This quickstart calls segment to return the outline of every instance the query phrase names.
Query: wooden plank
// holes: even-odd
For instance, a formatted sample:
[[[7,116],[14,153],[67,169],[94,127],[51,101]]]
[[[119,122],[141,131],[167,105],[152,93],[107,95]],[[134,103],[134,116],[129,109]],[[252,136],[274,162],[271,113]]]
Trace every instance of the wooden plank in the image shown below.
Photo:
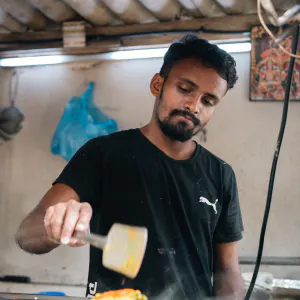
[[[252,25],[260,24],[257,15],[235,16],[228,16],[212,18],[204,18],[182,21],[176,21],[147,24],[140,24],[116,26],[106,26],[90,28],[87,28],[87,37],[95,37],[104,38],[108,36],[114,36],[119,37],[126,35],[133,35],[155,33],[170,33],[172,30],[175,34],[178,31],[195,31],[201,28],[205,28],[206,30],[225,31],[249,31]],[[62,31],[53,31],[49,32],[41,31],[39,32],[29,32],[21,34],[12,33],[0,38],[0,42],[12,42],[16,41],[20,42],[25,41],[37,41],[62,40]]]
[[[0,58],[15,57],[30,56],[51,55],[68,54],[66,55],[83,54],[93,54],[119,50],[121,46],[119,39],[109,39],[104,41],[98,42],[90,42],[86,47],[82,48],[63,48],[63,42],[55,42],[44,44],[46,45],[36,44],[25,45],[19,44],[11,44],[9,48],[3,48],[3,45],[0,44]]]
[[[170,44],[176,40],[181,38],[183,34],[168,34],[164,35],[150,36],[132,37],[122,37],[121,39],[121,43],[123,47],[132,47],[147,46],[151,46],[151,45],[155,46],[159,45],[166,46]],[[249,36],[249,41],[250,39],[250,33],[249,35],[241,34],[225,34],[227,35],[221,34],[200,34],[199,36],[208,40],[222,40],[237,39],[235,40],[242,39],[247,39]]]
[[[300,290],[298,289],[288,288],[278,287],[274,287],[271,293],[271,294],[274,298],[275,299],[299,299],[300,297]]]
[[[8,35],[4,38],[0,39],[0,42],[19,42],[26,41],[38,41],[43,42],[41,41],[56,40],[62,40],[62,31],[60,30],[58,31],[45,31],[31,32],[27,32],[23,34],[16,33],[12,33]]]
[[[129,49],[143,49],[151,47],[155,48],[158,47],[166,47],[177,39],[181,38],[183,34],[165,34],[167,35],[147,36],[126,37],[116,38],[107,38],[100,41],[94,40],[88,42],[87,46],[83,48],[73,49],[67,48],[63,49],[63,41],[31,44],[21,44],[17,43],[7,44],[0,44],[0,57],[10,57],[16,55],[21,56],[19,55],[27,56],[32,54],[39,55],[45,51],[54,54],[88,54],[101,53],[111,51]],[[250,39],[250,35],[240,34],[239,35],[233,34],[222,35],[208,34],[201,34],[201,37],[211,40],[218,41],[218,40],[223,41],[227,39],[234,39],[238,41]]]
[[[63,38],[64,48],[70,48],[79,47],[83,48],[86,47],[86,38],[85,27],[85,23],[84,21],[80,21],[74,22],[76,21],[72,22],[67,22],[63,23]]]
[[[249,15],[229,16],[210,18],[202,18],[190,20],[182,20],[149,24],[139,24],[119,26],[102,27],[90,28],[87,29],[87,35],[90,36],[101,35],[105,36],[114,35],[118,36],[134,34],[151,33],[160,33],[169,32],[198,30],[201,28],[205,28],[206,30],[227,31],[249,31],[252,25],[256,25],[260,23],[257,14],[253,15]]]
[[[137,48],[153,46],[156,47],[161,46],[166,47],[177,39],[181,38],[184,35],[181,33],[176,33],[174,34],[167,34],[147,36],[148,35],[136,36],[130,37],[132,36],[117,38],[109,38],[107,37],[98,41],[97,39],[91,40],[87,43],[87,47],[81,49],[75,50],[77,54],[81,53],[86,54],[92,49],[91,44],[94,47],[91,53],[94,53],[94,48],[96,49],[98,47],[100,52],[103,47],[116,49],[116,42],[119,48],[127,48],[129,47],[137,49]],[[22,50],[37,49],[59,48],[63,47],[63,41],[50,42],[42,43],[37,41],[36,43],[23,44],[21,43],[14,43],[0,44],[0,51]],[[202,33],[198,35],[205,39],[212,40],[227,40],[231,39],[240,40],[250,39],[250,34],[216,34]],[[64,50],[68,52],[68,49]]]
[[[119,50],[119,47],[115,46],[116,47],[103,47],[99,48],[98,46],[89,46],[84,49],[81,52],[80,50],[75,48],[73,49],[66,49],[59,47],[54,47],[54,44],[52,48],[42,49],[29,49],[17,50],[5,51],[0,51],[0,59],[4,58],[19,57],[30,57],[48,55],[88,55],[102,53],[110,52]],[[1,50],[1,46],[0,49]]]

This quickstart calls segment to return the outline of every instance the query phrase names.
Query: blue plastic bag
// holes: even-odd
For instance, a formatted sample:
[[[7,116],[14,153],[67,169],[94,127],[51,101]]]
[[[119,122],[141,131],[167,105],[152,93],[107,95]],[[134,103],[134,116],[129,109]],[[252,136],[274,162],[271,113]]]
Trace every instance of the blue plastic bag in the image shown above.
[[[110,134],[117,131],[118,127],[115,120],[111,119],[99,110],[95,105],[93,101],[94,83],[90,83],[87,90],[85,92],[81,97],[72,97],[66,106],[63,114],[57,127],[51,142],[51,152],[56,155],[59,155],[68,161],[72,158],[75,153],[89,140],[96,137]]]

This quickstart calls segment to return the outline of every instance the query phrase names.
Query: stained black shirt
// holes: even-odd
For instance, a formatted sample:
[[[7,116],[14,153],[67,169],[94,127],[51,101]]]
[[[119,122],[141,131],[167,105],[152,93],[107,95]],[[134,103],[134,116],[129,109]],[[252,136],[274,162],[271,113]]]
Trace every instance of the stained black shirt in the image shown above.
[[[90,228],[92,232],[106,235],[115,222],[131,225],[147,227],[149,232],[147,249],[140,272],[134,281],[102,267],[102,251],[91,246],[87,295],[93,295],[97,292],[128,287],[139,289],[151,299],[159,295],[161,299],[200,299],[212,296],[212,281],[213,249],[214,243],[234,242],[242,238],[243,227],[235,175],[231,167],[223,161],[198,144],[192,158],[185,160],[173,160],[154,145],[137,128],[93,139],[81,148],[67,165],[55,183],[64,183],[76,191],[82,202],[89,202],[94,210]]]

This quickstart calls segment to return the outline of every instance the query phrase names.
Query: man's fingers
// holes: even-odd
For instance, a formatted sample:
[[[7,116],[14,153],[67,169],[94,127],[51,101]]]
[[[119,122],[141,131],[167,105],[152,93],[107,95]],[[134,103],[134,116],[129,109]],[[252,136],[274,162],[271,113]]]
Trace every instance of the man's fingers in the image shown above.
[[[55,209],[52,215],[50,223],[51,229],[52,237],[55,241],[60,242],[60,240],[62,229],[64,222],[67,207],[65,203],[60,203],[55,206]]]
[[[78,240],[74,235],[75,231],[86,231],[89,229],[89,225],[92,215],[92,210],[91,206],[87,203],[80,203],[74,200],[71,200],[66,203],[59,203],[54,206],[49,207],[46,212],[44,219],[44,224],[46,231],[48,235],[51,240],[58,243],[67,244],[73,247],[84,246],[86,244],[82,241]]]
[[[86,242],[79,240],[78,239],[73,237],[72,239],[71,237],[70,243],[68,245],[71,247],[78,247],[83,246],[87,243]]]
[[[81,206],[79,219],[76,226],[76,231],[80,231],[83,232],[88,230],[90,222],[92,215],[92,210],[91,206],[87,203],[83,203]]]
[[[50,206],[47,210],[44,218],[44,226],[49,237],[50,238],[52,239],[51,226],[51,218],[54,212],[55,208],[54,206]]]
[[[76,246],[78,242],[79,242],[77,238],[72,237],[70,240],[69,244],[68,245],[72,247]]]
[[[70,241],[74,231],[79,218],[80,206],[79,202],[74,201],[70,201],[68,205],[66,213],[62,230],[61,235],[61,243],[67,245],[65,244],[69,244]]]

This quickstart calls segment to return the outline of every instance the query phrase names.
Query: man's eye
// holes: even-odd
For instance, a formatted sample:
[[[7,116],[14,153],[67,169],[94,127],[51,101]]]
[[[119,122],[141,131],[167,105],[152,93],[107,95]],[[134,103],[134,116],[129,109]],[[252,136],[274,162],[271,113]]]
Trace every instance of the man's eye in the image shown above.
[[[205,105],[212,107],[215,106],[215,101],[211,99],[207,98],[203,98],[202,101]]]
[[[192,92],[192,90],[190,89],[186,89],[179,86],[178,87],[179,91],[182,93],[187,94],[191,94]]]

